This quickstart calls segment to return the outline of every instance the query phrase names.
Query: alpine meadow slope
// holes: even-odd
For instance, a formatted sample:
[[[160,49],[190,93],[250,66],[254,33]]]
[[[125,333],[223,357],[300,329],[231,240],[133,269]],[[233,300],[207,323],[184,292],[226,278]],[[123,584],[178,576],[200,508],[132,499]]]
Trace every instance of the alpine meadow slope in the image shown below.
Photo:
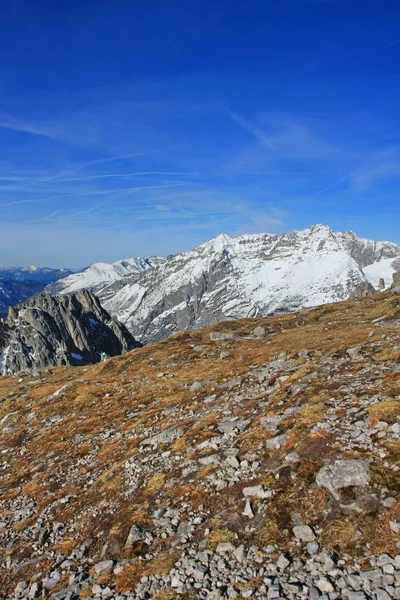
[[[377,242],[360,238],[354,232],[335,232],[325,225],[317,225],[304,230],[277,235],[269,234],[255,234],[232,238],[224,234],[190,251],[162,259],[144,259],[146,268],[132,269],[130,273],[117,272],[114,265],[93,266],[83,272],[63,279],[48,288],[53,293],[70,293],[84,286],[95,291],[104,307],[126,325],[136,338],[145,343],[163,339],[180,330],[199,328],[228,319],[263,316],[296,311],[301,308],[344,300],[391,286],[394,272],[400,271],[400,246],[390,242]]]
[[[88,367],[50,367],[36,374],[0,377],[0,599],[108,600],[228,600],[239,598],[302,600],[398,600],[400,593],[400,295],[386,292],[285,315],[225,322],[201,330],[181,332],[168,339]]]

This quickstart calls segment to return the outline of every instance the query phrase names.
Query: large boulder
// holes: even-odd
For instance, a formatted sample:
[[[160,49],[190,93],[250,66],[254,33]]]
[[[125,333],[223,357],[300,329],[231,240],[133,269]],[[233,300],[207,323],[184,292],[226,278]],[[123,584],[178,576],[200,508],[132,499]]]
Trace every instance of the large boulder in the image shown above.
[[[329,490],[336,499],[340,500],[340,495],[339,490],[349,487],[357,487],[368,486],[370,479],[369,463],[364,460],[357,460],[352,459],[348,460],[337,460],[332,464],[326,465],[320,469],[316,477],[316,484]]]

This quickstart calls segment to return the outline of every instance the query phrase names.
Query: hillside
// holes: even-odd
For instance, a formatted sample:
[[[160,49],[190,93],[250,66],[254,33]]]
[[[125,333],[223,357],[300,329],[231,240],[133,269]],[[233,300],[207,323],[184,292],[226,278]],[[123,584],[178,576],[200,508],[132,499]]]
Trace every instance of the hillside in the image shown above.
[[[147,259],[146,268],[129,273],[116,272],[114,265],[94,265],[86,271],[66,278],[50,286],[50,292],[69,293],[80,287],[88,287],[96,292],[107,311],[125,324],[135,337],[144,343],[161,340],[180,330],[200,328],[229,319],[265,316],[295,311],[301,308],[339,301],[390,287],[394,273],[400,270],[400,246],[389,242],[378,242],[361,238],[352,232],[336,232],[327,226],[315,225],[303,231],[294,231],[280,235],[264,234],[245,235],[235,238],[223,234],[187,252],[177,254],[166,259]]]
[[[94,366],[45,368],[38,376],[0,377],[0,446],[1,452],[0,509],[0,589],[3,597],[100,598],[132,598],[164,600],[175,598],[258,598],[387,599],[400,597],[400,295],[383,293],[286,315],[226,322],[200,330],[181,333]]]

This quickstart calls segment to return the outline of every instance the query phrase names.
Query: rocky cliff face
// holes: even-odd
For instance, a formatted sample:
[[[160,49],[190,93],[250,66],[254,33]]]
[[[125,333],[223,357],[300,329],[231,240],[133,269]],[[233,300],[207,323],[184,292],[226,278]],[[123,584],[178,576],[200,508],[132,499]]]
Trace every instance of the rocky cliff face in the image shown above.
[[[101,306],[97,297],[89,291],[81,290],[75,295],[56,297],[43,293],[27,302],[10,308],[6,321],[0,325],[0,374],[8,374],[27,369],[36,369],[46,366],[69,365],[82,365],[95,363],[105,358],[122,354],[140,345],[120,322],[112,318]]]

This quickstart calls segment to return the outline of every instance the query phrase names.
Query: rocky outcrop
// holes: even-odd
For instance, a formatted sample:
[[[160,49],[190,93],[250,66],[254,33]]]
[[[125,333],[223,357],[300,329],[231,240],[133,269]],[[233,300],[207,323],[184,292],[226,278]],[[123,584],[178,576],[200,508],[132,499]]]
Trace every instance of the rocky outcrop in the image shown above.
[[[119,321],[111,317],[102,307],[97,297],[89,291],[83,290],[71,296],[52,296],[44,292],[37,297],[9,309],[7,320],[2,322],[0,330],[0,373],[8,374],[28,369],[36,369],[47,366],[82,365],[95,363],[111,356],[122,354],[140,345]]]
[[[393,277],[392,291],[396,292],[400,292],[400,272],[398,272],[394,274]]]

